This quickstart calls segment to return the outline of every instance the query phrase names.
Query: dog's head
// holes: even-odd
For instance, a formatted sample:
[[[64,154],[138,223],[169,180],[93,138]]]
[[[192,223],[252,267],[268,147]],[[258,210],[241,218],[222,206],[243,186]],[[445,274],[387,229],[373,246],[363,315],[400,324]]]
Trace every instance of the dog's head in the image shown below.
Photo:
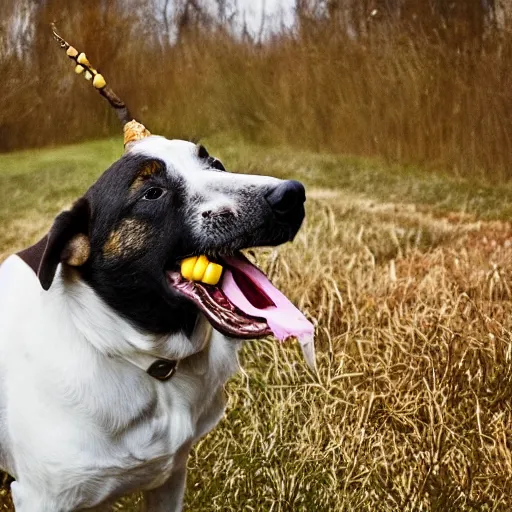
[[[107,84],[105,79],[90,63],[87,58],[58,35],[54,27],[53,36],[74,62],[76,72],[87,78],[116,111],[123,125],[126,151],[122,158],[109,168],[70,211],[62,213],[56,220],[47,239],[47,244],[38,273],[43,288],[50,289],[58,267],[62,263],[63,277],[79,278],[86,283],[114,310],[145,333],[169,334],[179,331],[191,332],[200,311],[223,334],[239,338],[253,338],[272,333],[280,339],[297,335],[311,366],[313,352],[305,347],[312,347],[313,326],[270,282],[262,272],[248,262],[239,251],[249,247],[278,245],[294,238],[304,218],[305,190],[300,183],[267,177],[227,173],[220,161],[209,155],[204,147],[188,142],[154,136],[141,124],[134,120],[124,103]],[[200,283],[195,277],[196,262],[190,258],[203,255],[200,261],[211,260],[224,267],[222,281],[207,279]],[[193,279],[187,279],[180,270],[180,261],[194,261]]]
[[[73,266],[73,274],[88,283],[107,304],[142,330],[153,333],[170,333],[187,326],[193,327],[199,309],[206,314],[215,326],[229,335],[245,337],[268,333],[267,325],[255,320],[249,326],[234,308],[226,307],[225,298],[217,287],[184,282],[178,278],[180,261],[189,256],[205,254],[212,260],[227,266],[230,257],[249,247],[278,245],[293,239],[304,220],[305,189],[300,183],[262,176],[228,173],[219,160],[209,155],[204,147],[188,142],[151,136],[130,144],[129,150],[103,174],[71,210],[60,214],[49,234],[48,243],[39,272],[40,282],[45,290],[51,286],[58,264],[63,263],[64,274]],[[267,300],[264,291],[248,290],[252,286],[246,285],[252,304]]]

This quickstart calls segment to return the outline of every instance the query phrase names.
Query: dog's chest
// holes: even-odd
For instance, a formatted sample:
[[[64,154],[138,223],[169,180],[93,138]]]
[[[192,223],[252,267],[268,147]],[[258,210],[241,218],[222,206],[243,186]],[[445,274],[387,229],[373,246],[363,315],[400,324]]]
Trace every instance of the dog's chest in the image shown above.
[[[153,399],[139,402],[135,416],[115,436],[115,442],[110,438],[104,440],[111,455],[109,461],[105,460],[104,475],[113,474],[113,480],[110,485],[121,486],[118,493],[123,493],[132,489],[149,489],[161,485],[186,463],[186,458],[192,445],[215,426],[221,418],[225,408],[224,385],[227,380],[238,367],[236,342],[227,339],[214,332],[210,345],[205,351],[182,362],[175,376],[168,382],[163,383],[157,382]]]
[[[176,374],[167,382],[157,381],[129,362],[101,356],[77,333],[76,322],[84,320],[83,325],[95,327],[92,333],[120,333],[107,322],[116,317],[102,316],[103,307],[93,309],[94,315],[85,315],[80,307],[70,314],[70,301],[61,299],[59,288],[42,304],[38,282],[30,269],[16,257],[1,267],[0,278],[6,294],[0,294],[2,336],[0,340],[0,387],[3,391],[0,400],[0,465],[18,479],[18,494],[32,495],[51,504],[50,510],[68,510],[92,507],[108,499],[135,491],[157,487],[185,465],[188,452],[197,439],[213,428],[221,418],[224,409],[223,388],[225,383],[238,368],[237,354],[239,343],[213,331],[210,341],[202,351],[181,361]],[[32,300],[12,300],[19,288]]]
[[[139,483],[138,487],[151,487],[159,485],[168,478],[174,469],[182,463],[182,458],[193,444],[215,426],[221,418],[225,407],[223,384],[209,379],[209,375],[204,375],[199,378],[196,374],[177,374],[173,385],[163,385],[158,395],[158,403],[151,414],[142,418],[123,433],[122,465],[135,475],[141,467],[140,477],[148,481]]]
[[[78,508],[91,508],[117,497],[141,490],[149,490],[162,485],[185,467],[189,452],[194,443],[216,425],[224,412],[223,384],[216,373],[208,369],[200,375],[200,367],[191,369],[188,364],[167,383],[158,382],[155,400],[141,399],[132,395],[131,419],[126,415],[117,418],[118,424],[114,429],[111,421],[116,421],[115,409],[122,409],[122,404],[111,404],[113,415],[104,423],[105,417],[98,417],[88,424],[77,416],[72,420],[68,417],[63,417],[58,429],[53,425],[44,425],[38,436],[37,443],[28,446],[28,458],[18,459],[21,481],[58,510],[74,510]],[[37,475],[32,472],[37,461]],[[37,438],[31,434],[32,441]]]

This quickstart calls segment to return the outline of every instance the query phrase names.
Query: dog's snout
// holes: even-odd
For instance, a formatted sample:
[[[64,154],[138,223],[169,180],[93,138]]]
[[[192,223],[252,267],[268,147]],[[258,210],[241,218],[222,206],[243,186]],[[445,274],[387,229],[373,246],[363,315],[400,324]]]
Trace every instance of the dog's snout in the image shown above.
[[[306,198],[304,186],[300,182],[293,180],[287,180],[278,185],[265,196],[268,203],[271,207],[274,213],[278,216],[284,217],[294,212],[297,207],[302,205],[305,202]]]

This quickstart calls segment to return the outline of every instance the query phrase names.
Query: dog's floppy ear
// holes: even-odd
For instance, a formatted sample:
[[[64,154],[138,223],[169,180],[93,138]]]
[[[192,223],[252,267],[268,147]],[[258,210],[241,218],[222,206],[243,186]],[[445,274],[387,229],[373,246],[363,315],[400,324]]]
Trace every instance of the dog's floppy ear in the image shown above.
[[[63,212],[57,216],[51,229],[48,235],[46,248],[43,254],[37,274],[41,284],[44,290],[48,290],[53,282],[57,267],[61,262],[73,266],[81,266],[88,260],[90,253],[90,247],[88,235],[89,231],[90,208],[87,199],[83,197],[73,205],[71,210]]]

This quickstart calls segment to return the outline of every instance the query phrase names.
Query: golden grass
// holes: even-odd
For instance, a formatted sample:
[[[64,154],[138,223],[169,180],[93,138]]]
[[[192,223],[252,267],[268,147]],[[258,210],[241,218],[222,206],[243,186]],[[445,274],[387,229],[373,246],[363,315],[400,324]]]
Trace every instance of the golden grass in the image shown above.
[[[242,354],[242,371],[228,384],[228,414],[218,427],[196,446],[189,462],[187,511],[291,510],[380,511],[508,511],[512,509],[512,293],[512,227],[508,222],[480,220],[482,213],[465,213],[455,198],[456,186],[446,181],[447,198],[438,197],[441,208],[406,202],[421,196],[401,194],[405,200],[386,201],[360,196],[359,184],[342,177],[346,189],[310,187],[307,205],[307,222],[294,243],[274,250],[257,250],[256,259],[273,280],[316,324],[319,376],[309,374],[295,342],[281,345],[271,340],[248,343]],[[303,164],[308,183],[315,182],[322,158],[304,153],[292,157],[284,150],[275,150],[225,145],[218,149],[241,169],[254,169],[262,154],[273,154],[273,174],[286,173],[296,157]],[[25,212],[24,229],[35,237],[52,216],[50,197],[41,204],[15,203]],[[384,171],[374,187],[380,198],[400,191],[394,173],[384,194]],[[141,511],[144,503],[136,496],[117,504],[114,510]],[[70,149],[57,151],[52,166],[60,167]],[[14,238],[3,238],[0,250],[14,249]],[[93,153],[99,145],[83,146],[79,154]],[[351,174],[339,164],[337,178]],[[54,199],[64,202],[69,198],[62,190]],[[38,191],[27,189],[23,193],[34,200]],[[425,182],[425,197],[433,193]],[[40,155],[50,162],[52,153]],[[332,157],[323,157],[329,167]]]
[[[509,510],[512,472],[512,453],[510,444],[512,364],[509,278],[512,235],[509,225],[456,225],[410,214],[409,209],[398,208],[391,217],[388,212],[370,213],[359,201],[340,197],[310,201],[308,224],[294,244],[259,257],[261,264],[283,290],[318,324],[319,380],[308,375],[295,346],[278,347],[275,343],[254,343],[244,352],[243,365],[248,376],[239,375],[230,386],[230,410],[220,429],[212,433],[196,450],[191,462],[188,498],[191,510],[470,510]],[[420,248],[422,235],[431,239],[426,251]]]

